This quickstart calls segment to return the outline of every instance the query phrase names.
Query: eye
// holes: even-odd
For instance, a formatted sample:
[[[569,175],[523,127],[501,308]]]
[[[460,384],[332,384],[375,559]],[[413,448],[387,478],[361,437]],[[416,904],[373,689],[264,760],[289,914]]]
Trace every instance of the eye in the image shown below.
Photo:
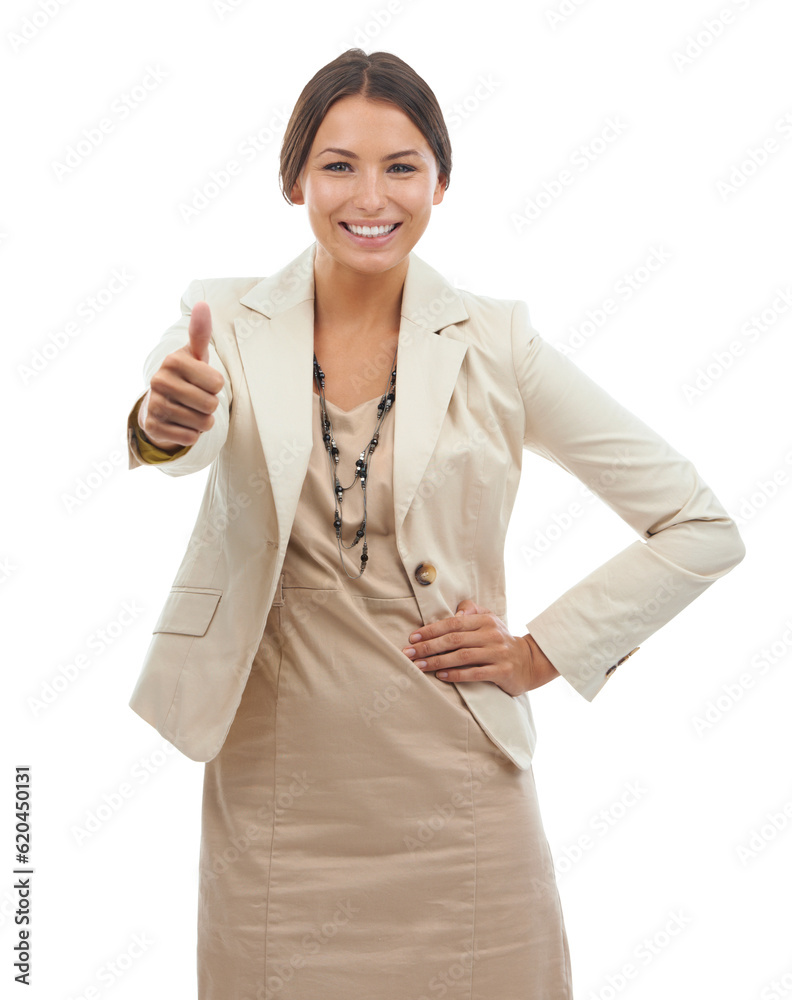
[[[335,170],[336,167],[349,167],[348,163],[344,161],[338,161],[326,165],[320,169],[330,172],[346,172],[345,170],[341,171]],[[389,169],[394,171],[396,167],[401,168],[398,172],[400,173],[404,172],[408,173],[415,172],[415,168],[408,164],[393,164]]]

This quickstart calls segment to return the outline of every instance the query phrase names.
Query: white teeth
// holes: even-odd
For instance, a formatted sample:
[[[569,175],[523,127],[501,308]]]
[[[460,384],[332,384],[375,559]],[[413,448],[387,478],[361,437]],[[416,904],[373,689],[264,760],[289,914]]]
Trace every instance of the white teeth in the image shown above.
[[[397,224],[395,224],[388,226],[370,227],[366,226],[361,227],[347,224],[347,227],[353,234],[361,236],[379,236],[390,232],[395,228]]]

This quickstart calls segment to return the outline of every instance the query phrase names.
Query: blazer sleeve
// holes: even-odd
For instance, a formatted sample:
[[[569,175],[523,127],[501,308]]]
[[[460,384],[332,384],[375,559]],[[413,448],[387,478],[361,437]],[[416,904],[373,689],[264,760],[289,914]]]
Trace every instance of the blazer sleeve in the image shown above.
[[[218,405],[214,412],[214,424],[210,429],[202,433],[196,442],[173,456],[162,458],[165,453],[150,445],[142,450],[137,434],[137,413],[139,406],[149,387],[151,378],[167,355],[186,345],[189,341],[188,331],[191,313],[194,303],[205,298],[203,283],[197,279],[189,283],[181,298],[181,318],[167,330],[145,360],[143,368],[143,376],[146,386],[130,410],[127,418],[128,468],[132,469],[142,465],[156,465],[161,471],[173,476],[187,475],[207,467],[216,458],[227,438],[232,400],[232,390],[230,376],[216,349],[214,329],[208,346],[209,364],[223,374],[224,384],[218,395]]]
[[[512,313],[511,333],[514,370],[525,410],[523,447],[555,463],[580,480],[639,534],[640,538],[593,571],[526,624],[527,630],[562,676],[589,702],[596,696],[617,665],[712,584],[742,561],[746,549],[734,521],[688,459],[617,401],[531,327],[525,302],[517,302]]]

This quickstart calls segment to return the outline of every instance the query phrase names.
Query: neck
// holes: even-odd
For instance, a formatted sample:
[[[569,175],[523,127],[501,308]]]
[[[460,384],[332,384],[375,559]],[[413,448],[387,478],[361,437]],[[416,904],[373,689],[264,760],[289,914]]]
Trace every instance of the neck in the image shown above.
[[[386,331],[398,330],[400,326],[402,292],[409,263],[408,257],[385,272],[367,274],[355,271],[340,264],[318,246],[314,264],[315,297],[314,304],[315,332],[329,332],[332,336],[341,335],[345,341],[374,336]]]

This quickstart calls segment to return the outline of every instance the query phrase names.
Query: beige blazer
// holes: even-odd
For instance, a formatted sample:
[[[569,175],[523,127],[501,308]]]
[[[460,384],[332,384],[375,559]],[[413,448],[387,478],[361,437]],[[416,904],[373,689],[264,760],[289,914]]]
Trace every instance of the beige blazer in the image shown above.
[[[402,296],[393,456],[395,540],[424,624],[453,615],[459,602],[466,597],[506,618],[504,545],[526,448],[556,463],[585,484],[636,531],[638,538],[562,595],[524,626],[568,683],[590,702],[623,659],[742,559],[746,551],[736,525],[691,463],[533,330],[525,302],[492,298],[457,289],[412,252]],[[208,762],[220,751],[236,712],[275,594],[312,445],[314,242],[279,272],[267,277],[193,280],[182,297],[180,319],[165,332],[144,363],[146,386],[166,355],[185,344],[191,308],[201,298],[210,303],[213,327],[209,362],[225,376],[214,423],[185,454],[155,468],[173,477],[210,469],[190,542],[156,624],[129,706],[190,759]],[[528,693],[513,698],[492,682],[457,682],[458,691],[491,741],[522,770],[530,767],[536,736]],[[133,427],[133,406],[128,419],[129,468],[143,465]],[[433,583],[419,581],[426,563],[436,569]]]

